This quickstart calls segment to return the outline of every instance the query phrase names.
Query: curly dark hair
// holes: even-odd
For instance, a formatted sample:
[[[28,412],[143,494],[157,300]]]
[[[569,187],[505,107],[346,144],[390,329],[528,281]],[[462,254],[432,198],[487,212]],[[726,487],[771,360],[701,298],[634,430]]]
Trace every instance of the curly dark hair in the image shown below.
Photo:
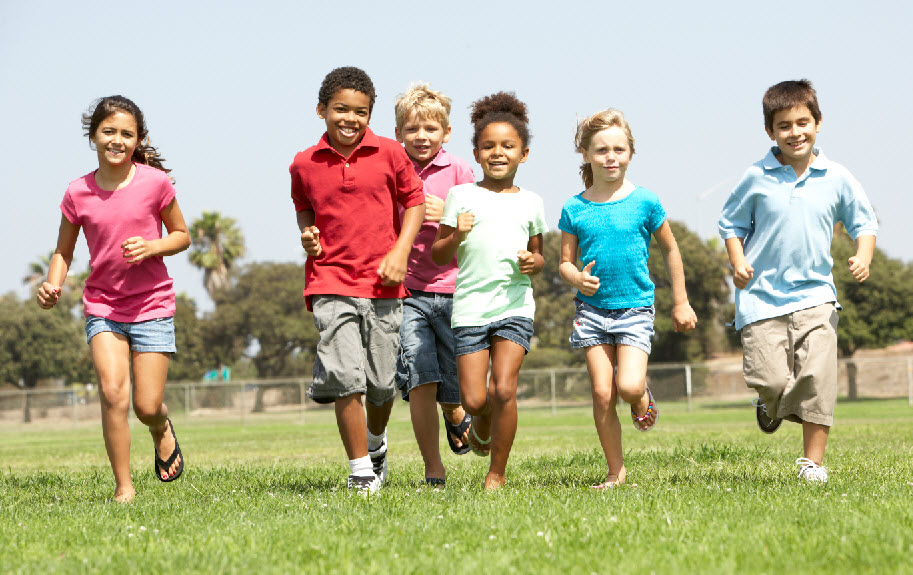
[[[114,95],[101,98],[93,102],[88,111],[82,115],[82,124],[85,135],[91,138],[97,130],[101,122],[113,114],[120,112],[132,115],[137,125],[138,132],[137,137],[138,143],[131,158],[133,162],[149,165],[168,173],[172,170],[163,167],[164,159],[155,147],[149,144],[148,132],[143,113],[133,101],[121,95]]]
[[[492,123],[499,122],[507,123],[514,127],[521,139],[524,148],[528,147],[531,137],[528,125],[529,120],[527,106],[517,98],[514,92],[502,91],[477,100],[471,104],[471,114],[470,119],[474,126],[472,141],[473,148],[477,148],[479,137],[485,127]]]
[[[366,94],[369,98],[369,114],[373,111],[376,95],[373,83],[369,75],[360,68],[348,66],[336,68],[327,74],[321,85],[318,96],[318,102],[326,107],[337,90],[351,89]]]

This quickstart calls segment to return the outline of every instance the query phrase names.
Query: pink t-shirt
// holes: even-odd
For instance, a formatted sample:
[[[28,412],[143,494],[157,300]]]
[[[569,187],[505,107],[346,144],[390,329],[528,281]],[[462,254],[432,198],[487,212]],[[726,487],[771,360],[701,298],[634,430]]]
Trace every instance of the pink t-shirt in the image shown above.
[[[456,257],[449,263],[440,267],[431,259],[431,250],[440,223],[426,221],[422,225],[414,243],[409,257],[407,274],[404,283],[408,289],[438,293],[453,294],[458,271]],[[422,170],[413,160],[413,166],[424,183],[424,191],[426,195],[434,195],[444,200],[453,186],[475,182],[475,175],[467,162],[441,149],[429,164]]]
[[[296,211],[313,210],[316,227],[320,230],[321,256],[305,260],[305,295],[307,308],[311,309],[311,295],[328,294],[367,298],[401,298],[407,294],[404,285],[383,286],[377,272],[381,261],[393,247],[400,233],[401,222],[396,205],[408,208],[424,203],[423,186],[402,146],[393,140],[377,136],[368,128],[358,146],[346,159],[332,148],[325,133],[317,144],[296,155],[290,167],[291,195]]]
[[[139,236],[149,240],[162,238],[161,211],[169,205],[176,195],[167,173],[144,164],[135,164],[136,168],[132,179],[125,187],[115,191],[104,191],[96,185],[94,171],[70,183],[60,206],[62,213],[71,223],[83,228],[90,255],[90,274],[86,282],[83,297],[85,315],[103,317],[115,321],[132,323],[173,316],[175,312],[175,298],[172,280],[169,276],[162,257],[153,257],[131,265],[122,254],[121,245],[127,238]]]

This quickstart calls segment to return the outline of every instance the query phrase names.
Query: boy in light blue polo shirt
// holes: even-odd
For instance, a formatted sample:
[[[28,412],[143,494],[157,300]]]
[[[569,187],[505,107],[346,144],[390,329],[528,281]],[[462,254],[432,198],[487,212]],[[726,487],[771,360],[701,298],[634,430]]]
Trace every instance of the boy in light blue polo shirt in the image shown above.
[[[867,280],[878,227],[874,212],[861,186],[844,167],[825,158],[815,144],[822,118],[814,88],[808,80],[780,82],[767,90],[762,101],[766,131],[775,144],[764,158],[750,167],[725,204],[719,220],[719,232],[726,245],[736,288],[736,329],[741,330],[743,349],[743,372],[747,385],[757,391],[756,416],[760,430],[772,434],[784,419],[803,424],[804,456],[796,460],[801,478],[809,482],[827,482],[827,472],[822,464],[836,400],[837,374],[837,304],[830,251],[835,224],[840,221],[857,244],[857,254],[848,260],[849,271],[858,282]]]

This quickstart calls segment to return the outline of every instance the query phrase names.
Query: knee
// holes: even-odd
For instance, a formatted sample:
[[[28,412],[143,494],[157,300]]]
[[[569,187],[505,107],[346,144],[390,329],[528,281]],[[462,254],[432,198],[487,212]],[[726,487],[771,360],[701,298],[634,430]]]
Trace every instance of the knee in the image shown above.
[[[637,403],[644,395],[646,387],[646,380],[639,378],[619,378],[617,383],[618,393],[622,400],[629,404]]]
[[[613,408],[616,401],[616,396],[609,387],[594,387],[592,393],[593,407],[602,412],[608,411]]]
[[[471,415],[476,416],[483,415],[487,402],[487,394],[483,393],[462,393],[462,405],[465,411]]]
[[[516,391],[517,383],[516,378],[508,377],[495,377],[493,382],[491,394],[492,401],[503,405],[512,402],[516,402]]]
[[[129,393],[129,385],[118,385],[113,382],[104,382],[100,385],[99,398],[103,408],[108,409],[123,409],[126,413],[129,403],[130,396]]]
[[[148,426],[160,423],[162,411],[162,407],[161,404],[156,405],[140,403],[134,403],[133,409],[136,416],[142,423]]]

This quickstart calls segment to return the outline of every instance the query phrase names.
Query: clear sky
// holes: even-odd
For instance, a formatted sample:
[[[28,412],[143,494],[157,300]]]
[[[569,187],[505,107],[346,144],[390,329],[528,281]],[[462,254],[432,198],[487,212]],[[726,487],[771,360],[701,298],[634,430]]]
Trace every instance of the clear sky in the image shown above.
[[[303,261],[289,188],[288,166],[296,152],[314,144],[325,129],[315,112],[318,85],[330,68],[357,65],[372,75],[378,95],[370,125],[378,134],[393,137],[393,99],[414,81],[427,81],[453,98],[451,152],[472,160],[467,106],[476,98],[501,90],[515,91],[530,107],[532,138],[530,160],[519,169],[517,183],[543,196],[550,226],[556,227],[563,200],[582,189],[572,142],[577,119],[609,106],[622,109],[631,124],[638,148],[628,178],[658,193],[669,214],[706,238],[716,237],[716,220],[726,196],[746,168],[765,154],[770,144],[763,128],[760,100],[765,88],[784,79],[810,78],[816,85],[824,119],[817,143],[830,158],[847,166],[862,183],[881,220],[878,245],[892,257],[913,261],[910,190],[903,172],[913,120],[913,78],[905,64],[913,53],[913,3],[897,1],[763,2],[375,2],[251,1],[124,3],[0,0],[0,108],[5,114],[0,142],[2,181],[0,292],[27,295],[21,283],[29,264],[54,249],[60,216],[59,204],[68,183],[98,166],[80,127],[80,116],[97,96],[125,94],[143,108],[153,144],[160,148],[176,178],[179,203],[189,223],[207,209],[238,219],[248,246],[247,261]],[[199,273],[183,253],[165,260],[178,288],[195,298],[203,309],[211,308]],[[73,268],[83,270],[89,258],[81,238]]]

